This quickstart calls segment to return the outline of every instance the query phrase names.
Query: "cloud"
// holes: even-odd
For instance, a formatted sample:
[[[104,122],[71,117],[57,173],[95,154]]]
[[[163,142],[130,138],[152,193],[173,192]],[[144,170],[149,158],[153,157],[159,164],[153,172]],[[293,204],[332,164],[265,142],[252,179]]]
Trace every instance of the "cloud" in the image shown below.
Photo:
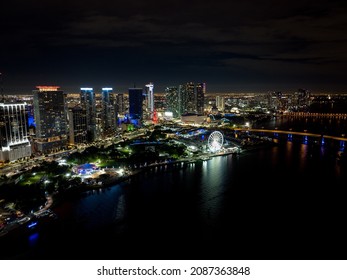
[[[310,77],[313,81],[318,75],[342,78],[342,73],[346,70],[347,29],[346,4],[335,1],[308,0],[294,1],[285,0],[279,1],[264,0],[259,3],[248,0],[183,1],[177,0],[157,1],[153,0],[141,1],[93,1],[89,0],[81,1],[72,0],[63,2],[56,0],[47,1],[33,0],[22,1],[12,0],[4,4],[3,20],[2,51],[0,58],[5,68],[10,68],[16,65],[16,69],[31,69],[35,73],[35,68],[52,61],[57,69],[61,69],[73,63],[69,68],[86,67],[86,61],[98,69],[104,69],[104,74],[116,65],[130,75],[146,73],[158,74],[165,73],[169,76],[180,75],[222,78],[232,76],[261,79],[281,74],[285,77]]]

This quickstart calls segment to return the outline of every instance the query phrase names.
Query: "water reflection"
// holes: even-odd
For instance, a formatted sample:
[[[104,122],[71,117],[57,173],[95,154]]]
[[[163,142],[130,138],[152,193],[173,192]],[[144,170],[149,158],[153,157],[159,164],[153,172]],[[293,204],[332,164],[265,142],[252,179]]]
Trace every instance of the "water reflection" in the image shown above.
[[[258,124],[253,124],[253,128],[259,128],[263,127],[267,129],[275,129],[276,127],[281,130],[290,130],[290,128],[295,128],[294,131],[303,132],[301,131],[307,130],[308,132],[320,134],[336,136],[340,136],[347,131],[347,122],[341,120],[337,118],[328,118],[324,117],[320,118],[309,118],[297,116],[296,117],[290,116],[283,116],[271,119],[267,122]]]
[[[207,225],[211,224],[215,220],[220,216],[222,207],[223,200],[223,196],[225,192],[227,187],[232,188],[232,184],[227,184],[231,181],[225,181],[224,178],[228,175],[231,180],[232,173],[232,169],[230,157],[214,157],[203,165],[201,185],[202,191],[202,198],[201,211],[203,218]]]
[[[99,190],[92,193],[94,194],[85,197],[75,202],[73,209],[72,217],[79,226],[85,230],[94,230],[96,229],[117,221],[117,219],[122,219],[122,217],[118,217],[118,215],[123,215],[125,206],[124,203],[124,199],[122,199],[123,191],[120,185],[109,189],[110,190],[103,189],[103,191]]]
[[[347,172],[330,157],[323,154],[332,147],[327,139],[324,145],[309,143],[304,145],[301,141],[288,141],[280,140],[276,146],[242,153],[238,156],[234,155],[214,157],[207,161],[203,161],[192,164],[178,164],[149,170],[134,177],[129,181],[67,201],[60,206],[58,229],[46,234],[47,243],[37,242],[38,236],[31,237],[33,247],[42,247],[59,242],[54,248],[55,252],[70,252],[72,239],[75,256],[102,259],[110,252],[112,259],[123,258],[170,258],[176,252],[175,257],[184,258],[188,254],[194,258],[202,258],[211,259],[211,255],[218,257],[218,253],[223,247],[228,253],[228,259],[239,258],[242,252],[250,253],[249,257],[254,257],[260,244],[267,244],[261,249],[275,248],[275,236],[282,236],[284,240],[295,240],[291,243],[299,252],[303,246],[295,245],[295,241],[299,243],[304,233],[308,236],[319,235],[319,231],[311,230],[307,221],[315,229],[319,229],[321,213],[330,217],[345,214],[346,210],[333,213],[331,205],[341,205],[338,199],[343,197],[340,192],[345,186]],[[242,246],[237,246],[236,241],[247,246],[248,251]],[[336,150],[340,147],[340,143],[336,141]],[[94,249],[99,254],[93,256]],[[281,258],[274,253],[273,258]],[[187,247],[193,249],[187,252]],[[41,248],[40,252],[46,251]]]
[[[308,153],[308,147],[306,143],[302,143],[301,145],[300,143],[300,150],[299,154],[300,158],[299,165],[301,170],[304,170],[306,166],[306,164]]]
[[[292,165],[293,153],[293,143],[291,141],[287,141],[286,144],[286,156],[285,154],[286,158],[287,166],[291,166]]]
[[[31,247],[35,247],[35,245],[37,245],[39,238],[39,233],[37,232],[33,233],[28,237],[29,246]]]

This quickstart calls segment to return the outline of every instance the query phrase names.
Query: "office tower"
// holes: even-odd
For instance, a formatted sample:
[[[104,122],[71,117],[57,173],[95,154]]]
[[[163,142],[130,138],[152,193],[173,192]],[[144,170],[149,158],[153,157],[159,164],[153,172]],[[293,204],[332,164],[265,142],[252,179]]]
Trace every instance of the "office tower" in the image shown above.
[[[143,101],[143,89],[141,88],[129,88],[128,92],[129,94],[129,112],[130,118],[134,120],[138,120],[142,119],[143,115],[143,107],[142,109]]]
[[[193,82],[189,82],[188,84],[182,85],[179,86],[179,92],[181,104],[180,112],[181,114],[185,113],[189,113],[196,112],[196,93],[195,86]]]
[[[28,138],[26,108],[26,103],[0,103],[0,162],[4,162],[13,161],[20,159],[26,158],[31,156],[31,146],[30,142]]]
[[[115,109],[116,125],[118,126],[123,118],[125,113],[125,108],[124,95],[121,93],[115,95]]]
[[[56,86],[36,86],[37,90],[33,90],[34,115],[36,126],[36,137],[34,141],[36,150],[45,153],[50,153],[66,147],[67,143],[67,123],[65,103],[66,94]]]
[[[153,90],[154,86],[153,83],[150,83],[145,86],[145,103],[146,117],[147,119],[151,119],[153,118],[154,106],[154,95]]]
[[[216,107],[217,107],[219,111],[224,112],[225,106],[225,102],[224,97],[220,96],[216,96]]]
[[[113,93],[110,93],[110,104],[109,108],[110,108],[109,112],[110,124],[110,132],[113,136],[115,131],[116,133],[118,120],[117,113],[117,104],[116,102],[117,94]]]
[[[204,99],[206,92],[206,84],[204,83],[199,83],[195,85],[193,82],[189,82],[184,85],[180,85],[179,88],[180,111],[180,114],[189,113],[204,114]]]
[[[196,95],[196,112],[199,114],[203,115],[204,113],[204,97],[206,93],[206,84],[204,83],[198,83],[196,86],[196,91],[195,89]]]
[[[115,130],[116,126],[115,105],[115,102],[113,92],[112,94],[113,89],[111,88],[102,88],[101,96],[102,112],[101,117],[102,129],[102,133],[104,136],[112,134]]]
[[[176,118],[180,116],[181,115],[180,104],[179,91],[177,86],[169,86],[171,87],[166,87],[165,91],[166,103],[166,110],[173,113],[173,117]]]
[[[187,113],[187,95],[185,91],[185,86],[183,85],[179,85],[178,87],[179,105],[179,116],[180,116],[185,113]]]
[[[82,108],[86,111],[87,123],[87,142],[91,142],[97,139],[96,122],[96,104],[95,95],[93,89],[94,88],[85,87],[81,89],[81,104]]]
[[[95,93],[95,134],[94,140],[97,140],[101,138],[103,133],[103,113],[102,94],[100,93]]]
[[[125,108],[124,95],[121,93],[116,95],[116,109],[117,115],[121,114],[122,116],[125,112]]]
[[[69,124],[69,144],[72,145],[76,145],[84,143],[87,143],[87,119],[86,110],[84,109],[80,106],[76,106],[70,109],[69,110],[68,114]]]

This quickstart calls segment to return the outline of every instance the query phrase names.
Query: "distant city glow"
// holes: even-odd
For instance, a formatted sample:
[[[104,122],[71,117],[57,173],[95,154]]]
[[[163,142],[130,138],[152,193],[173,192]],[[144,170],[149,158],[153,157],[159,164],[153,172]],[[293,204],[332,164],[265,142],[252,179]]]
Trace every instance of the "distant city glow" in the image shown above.
[[[36,87],[40,92],[45,91],[56,91],[61,87],[57,86],[36,86]]]

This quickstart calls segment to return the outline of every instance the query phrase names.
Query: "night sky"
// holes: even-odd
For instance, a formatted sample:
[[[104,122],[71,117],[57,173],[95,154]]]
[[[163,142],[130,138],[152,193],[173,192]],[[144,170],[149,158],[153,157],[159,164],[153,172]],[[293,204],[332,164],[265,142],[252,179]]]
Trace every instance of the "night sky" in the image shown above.
[[[65,92],[78,92],[81,86],[94,87],[96,91],[103,86],[112,86],[115,92],[126,92],[129,87],[142,87],[149,82],[154,82],[154,92],[163,92],[165,87],[190,82],[206,82],[207,92],[241,92],[294,91],[301,87],[316,92],[337,92],[347,93],[347,5],[338,1],[280,1],[216,0],[212,1],[178,0],[147,1],[61,0],[9,0],[1,4],[0,71],[2,75],[4,93],[29,93],[38,85],[59,85]]]

